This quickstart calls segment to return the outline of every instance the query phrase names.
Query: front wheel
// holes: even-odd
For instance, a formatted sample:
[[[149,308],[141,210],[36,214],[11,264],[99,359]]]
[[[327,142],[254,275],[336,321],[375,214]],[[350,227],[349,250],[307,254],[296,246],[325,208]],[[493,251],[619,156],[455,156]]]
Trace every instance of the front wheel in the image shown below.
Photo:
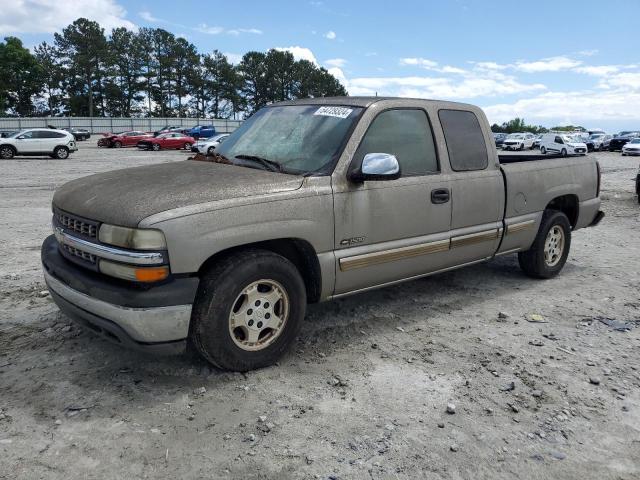
[[[207,149],[207,154],[211,156],[211,155],[215,155],[214,154],[215,147],[212,146]]]
[[[541,154],[546,155],[546,149],[543,145],[540,149]]]
[[[8,160],[13,158],[15,154],[15,152],[13,148],[9,146],[3,146],[1,147],[0,148],[0,158]]]
[[[519,149],[521,151],[523,151],[525,147],[524,148],[524,144],[520,144]]]
[[[183,147],[185,150],[189,150],[191,147],[191,143],[185,143],[183,146]]]
[[[120,141],[116,141],[113,143],[113,147],[116,148],[120,148],[122,147],[122,143]]]
[[[156,143],[153,143],[152,146],[152,150],[155,151],[159,151],[161,148],[160,144]]]
[[[528,276],[545,279],[556,276],[562,269],[568,257],[571,241],[571,226],[567,217],[564,213],[554,210],[546,210],[543,215],[539,231],[530,249],[518,254],[519,265]]]
[[[561,155],[562,157],[566,157],[567,155],[567,150],[563,148],[561,151]]]
[[[64,159],[68,158],[69,154],[69,149],[65,147],[58,147],[54,150],[54,154],[55,158],[60,159]]]
[[[294,341],[304,317],[306,306],[306,292],[304,283],[298,269],[287,259],[270,251],[253,249],[231,255],[223,259],[202,278],[194,304],[189,335],[191,342],[203,357],[220,368],[237,371],[246,371],[271,365],[277,361]]]

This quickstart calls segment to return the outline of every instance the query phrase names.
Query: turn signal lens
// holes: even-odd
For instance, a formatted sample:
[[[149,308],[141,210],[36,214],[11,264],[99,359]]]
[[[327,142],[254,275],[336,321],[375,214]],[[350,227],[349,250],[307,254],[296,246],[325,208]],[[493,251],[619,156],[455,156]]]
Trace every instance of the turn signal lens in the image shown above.
[[[157,282],[165,279],[169,276],[170,271],[168,266],[150,267],[141,267],[121,264],[104,260],[100,260],[100,271],[105,274],[114,277],[126,280],[146,283]]]

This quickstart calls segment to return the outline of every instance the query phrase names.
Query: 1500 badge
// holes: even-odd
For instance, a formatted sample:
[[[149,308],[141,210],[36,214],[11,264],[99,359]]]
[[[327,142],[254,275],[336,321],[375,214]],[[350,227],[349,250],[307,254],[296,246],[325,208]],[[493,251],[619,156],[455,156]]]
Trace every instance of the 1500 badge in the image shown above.
[[[358,237],[354,237],[341,240],[340,243],[341,246],[347,246],[362,243],[365,241],[366,237],[364,236],[360,236]]]

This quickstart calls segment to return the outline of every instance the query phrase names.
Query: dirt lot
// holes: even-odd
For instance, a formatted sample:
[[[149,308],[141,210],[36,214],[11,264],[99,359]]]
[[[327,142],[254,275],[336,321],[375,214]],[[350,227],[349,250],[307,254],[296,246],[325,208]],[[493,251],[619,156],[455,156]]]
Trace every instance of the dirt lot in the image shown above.
[[[603,166],[603,208],[608,216],[598,228],[576,231],[568,264],[557,279],[536,282],[521,275],[515,256],[310,308],[300,340],[278,366],[242,375],[216,371],[194,357],[160,358],[125,351],[71,325],[46,295],[39,264],[39,246],[50,230],[50,202],[54,188],[75,177],[116,168],[184,159],[185,152],[141,152],[130,150],[99,150],[85,141],[69,160],[23,159],[2,162],[0,192],[0,478],[225,478],[458,479],[463,478],[640,479],[640,208],[632,191],[638,160],[611,153],[595,154]],[[448,403],[456,407],[453,415],[446,412]]]

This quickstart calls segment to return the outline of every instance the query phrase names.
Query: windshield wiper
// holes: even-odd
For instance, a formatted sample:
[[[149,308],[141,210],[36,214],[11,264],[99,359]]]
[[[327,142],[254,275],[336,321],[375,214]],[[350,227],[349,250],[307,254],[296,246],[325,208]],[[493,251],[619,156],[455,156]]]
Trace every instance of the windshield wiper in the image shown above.
[[[246,154],[240,154],[233,157],[237,159],[253,161],[263,166],[267,170],[281,173],[285,172],[283,166],[279,163],[275,161],[264,158],[259,156]]]

